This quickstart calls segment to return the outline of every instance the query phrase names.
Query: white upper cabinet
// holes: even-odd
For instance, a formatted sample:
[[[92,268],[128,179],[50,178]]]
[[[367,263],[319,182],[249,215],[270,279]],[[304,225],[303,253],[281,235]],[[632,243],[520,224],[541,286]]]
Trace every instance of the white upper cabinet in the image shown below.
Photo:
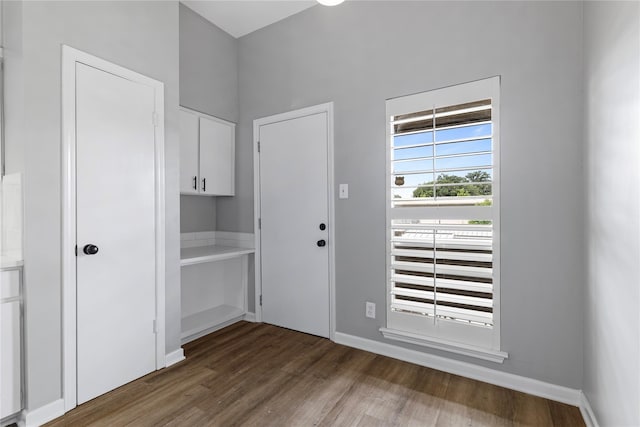
[[[201,193],[215,195],[234,195],[234,168],[235,146],[234,141],[235,129],[235,125],[230,123],[217,120],[213,120],[205,117],[200,117],[200,175]]]
[[[199,158],[199,137],[198,133],[199,125],[199,118],[196,114],[180,109],[180,192],[186,194],[198,194],[199,184],[198,162]]]
[[[181,163],[180,178],[180,190],[182,194],[191,194],[217,196],[227,196],[234,195],[235,133],[235,124],[181,107],[180,113]]]

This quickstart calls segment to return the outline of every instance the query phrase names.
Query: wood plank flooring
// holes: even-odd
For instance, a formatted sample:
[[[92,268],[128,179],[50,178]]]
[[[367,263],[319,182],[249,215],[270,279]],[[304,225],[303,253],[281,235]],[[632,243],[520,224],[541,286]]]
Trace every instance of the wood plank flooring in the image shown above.
[[[80,406],[47,426],[367,426],[585,426],[578,408],[336,344],[328,340],[269,325],[240,322],[184,346],[187,360],[171,367],[148,375]]]

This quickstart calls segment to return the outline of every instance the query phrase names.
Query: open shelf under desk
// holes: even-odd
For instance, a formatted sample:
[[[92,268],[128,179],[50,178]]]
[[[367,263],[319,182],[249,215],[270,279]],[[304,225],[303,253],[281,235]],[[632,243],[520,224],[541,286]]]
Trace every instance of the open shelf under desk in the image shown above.
[[[196,285],[201,287],[214,286],[226,286],[226,293],[232,285],[231,295],[227,295],[222,298],[216,297],[212,299],[212,307],[201,310],[182,318],[181,335],[182,344],[192,341],[200,337],[244,319],[247,303],[246,298],[248,274],[248,267],[247,262],[248,255],[256,251],[251,248],[247,248],[216,245],[212,246],[200,246],[181,249],[181,267],[186,267],[190,270],[183,270],[183,274],[194,273],[189,275],[190,279],[188,286]],[[238,282],[225,282],[209,283],[210,278],[205,276],[206,273],[199,273],[191,268],[198,269],[197,264],[214,263],[234,259],[241,259]],[[229,268],[222,263],[220,268]],[[237,305],[240,301],[244,301]]]
[[[245,312],[242,308],[228,305],[220,305],[203,311],[187,316],[182,319],[182,329],[181,338],[182,344],[192,341],[200,337],[215,331],[243,319]]]

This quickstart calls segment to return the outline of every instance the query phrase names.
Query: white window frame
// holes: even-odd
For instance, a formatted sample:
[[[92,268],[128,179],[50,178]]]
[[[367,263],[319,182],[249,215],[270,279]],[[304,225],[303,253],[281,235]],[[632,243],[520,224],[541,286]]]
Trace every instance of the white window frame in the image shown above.
[[[438,349],[500,363],[509,356],[500,348],[500,96],[500,76],[490,78],[391,99],[386,102],[386,229],[386,247],[387,327],[379,329],[385,338]],[[430,109],[467,103],[489,98],[492,100],[493,156],[493,197],[491,218],[493,225],[493,327],[489,328],[429,317],[395,312],[391,310],[391,223],[393,219],[412,218],[437,219],[456,218],[460,213],[457,207],[392,207],[391,188],[392,165],[391,150],[394,142],[389,117],[422,111]],[[487,214],[478,207],[478,219]],[[417,323],[424,333],[415,333]],[[471,208],[466,207],[465,213]]]

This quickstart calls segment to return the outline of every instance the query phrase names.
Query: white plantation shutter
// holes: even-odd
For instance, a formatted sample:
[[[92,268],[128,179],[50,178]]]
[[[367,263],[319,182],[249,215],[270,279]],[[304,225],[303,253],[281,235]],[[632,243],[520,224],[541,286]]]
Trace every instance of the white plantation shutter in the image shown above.
[[[389,123],[387,231],[388,299],[386,337],[389,330],[394,335],[406,333],[412,337],[420,337],[499,352],[499,277],[498,116],[499,78],[493,78],[386,101]]]
[[[493,308],[492,289],[493,274],[492,261],[492,230],[490,225],[456,225],[422,224],[416,220],[412,224],[392,225],[391,252],[391,310],[409,313],[436,316],[441,318],[475,323],[482,325],[491,325]]]

